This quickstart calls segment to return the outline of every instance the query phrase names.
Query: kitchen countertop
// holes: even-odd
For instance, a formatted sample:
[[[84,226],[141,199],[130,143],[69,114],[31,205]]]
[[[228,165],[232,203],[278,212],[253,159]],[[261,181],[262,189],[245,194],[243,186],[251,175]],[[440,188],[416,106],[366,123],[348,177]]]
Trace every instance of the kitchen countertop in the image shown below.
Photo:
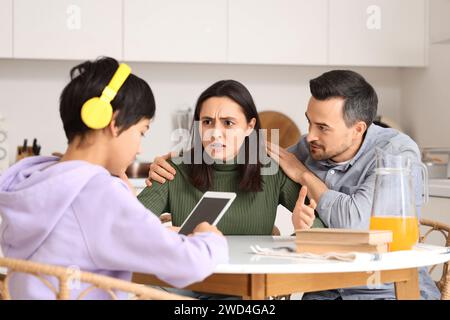
[[[429,182],[429,195],[432,197],[439,197],[450,198],[450,179],[430,179]]]
[[[133,187],[138,188],[145,188],[146,186],[145,182],[146,178],[131,178],[130,181],[133,186]]]
[[[432,197],[441,197],[450,198],[450,179],[430,179],[429,182],[429,195]],[[141,189],[145,188],[146,184],[145,183],[145,178],[141,178],[139,179],[130,179],[130,181],[135,188]]]

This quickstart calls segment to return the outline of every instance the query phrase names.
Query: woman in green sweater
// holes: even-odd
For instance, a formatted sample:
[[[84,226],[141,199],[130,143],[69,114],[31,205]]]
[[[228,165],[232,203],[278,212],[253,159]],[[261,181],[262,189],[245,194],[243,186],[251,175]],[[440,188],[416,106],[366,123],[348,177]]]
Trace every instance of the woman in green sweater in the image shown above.
[[[163,183],[154,182],[150,187],[146,187],[138,196],[139,200],[155,214],[171,213],[173,226],[180,226],[202,196],[205,191],[237,192],[237,197],[217,226],[225,235],[271,235],[273,228],[279,203],[294,213],[292,219],[295,230],[323,226],[322,222],[314,214],[315,204],[312,200],[309,205],[305,205],[306,186],[299,192],[300,186],[288,178],[273,160],[268,157],[265,151],[264,142],[260,135],[260,123],[255,104],[248,90],[241,83],[231,80],[223,80],[214,84],[204,91],[198,99],[194,113],[193,139],[192,148],[181,157],[170,160],[171,167],[175,169],[173,179]]]

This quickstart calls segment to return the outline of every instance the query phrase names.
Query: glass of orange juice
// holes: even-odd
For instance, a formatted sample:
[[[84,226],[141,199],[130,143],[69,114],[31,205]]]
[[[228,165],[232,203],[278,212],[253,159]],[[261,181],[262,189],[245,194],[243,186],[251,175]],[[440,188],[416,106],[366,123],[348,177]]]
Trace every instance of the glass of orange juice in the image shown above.
[[[410,250],[417,243],[419,236],[419,226],[416,203],[416,195],[418,191],[418,181],[412,160],[406,156],[389,154],[377,148],[377,162],[374,194],[370,224],[370,230],[392,230],[393,240],[389,245],[389,251]],[[422,163],[418,163],[423,175],[423,189],[426,201],[428,197],[427,181],[428,183],[427,169]]]

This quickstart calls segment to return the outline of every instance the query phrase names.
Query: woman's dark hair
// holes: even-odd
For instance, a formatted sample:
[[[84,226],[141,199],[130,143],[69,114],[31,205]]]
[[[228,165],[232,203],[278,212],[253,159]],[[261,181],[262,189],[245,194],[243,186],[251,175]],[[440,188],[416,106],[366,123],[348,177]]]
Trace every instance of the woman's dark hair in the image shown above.
[[[254,161],[255,155],[250,153],[256,150],[250,148],[249,137],[246,137],[243,144],[239,152],[240,154],[244,153],[244,159],[243,164],[238,164],[238,168],[240,175],[239,190],[249,192],[253,192],[262,191],[262,187],[261,166],[259,158],[260,147],[260,141],[258,133],[260,128],[260,122],[254,101],[250,93],[244,85],[234,80],[223,80],[215,83],[204,91],[199,97],[197,101],[194,113],[194,123],[199,123],[200,119],[200,112],[204,102],[208,99],[214,97],[226,97],[237,103],[242,109],[248,123],[254,117],[256,121],[253,132],[256,133],[256,142],[257,146],[256,161]],[[213,184],[213,170],[211,165],[206,164],[202,156],[202,160],[200,164],[194,162],[194,150],[191,150],[190,175],[191,183],[199,189],[205,191],[211,188]],[[194,147],[201,146],[203,155],[204,150],[201,142],[193,142]],[[199,135],[193,132],[194,141]],[[198,130],[198,127],[194,125],[192,130]]]
[[[92,130],[84,124],[81,118],[81,108],[86,101],[93,97],[100,96],[103,90],[109,82],[120,64],[115,59],[108,57],[103,57],[93,61],[86,61],[72,68],[70,72],[70,76],[71,80],[62,91],[60,98],[60,114],[63,124],[66,136],[69,143],[78,135],[83,137],[88,131]],[[151,89],[145,81],[133,74],[130,74],[111,103],[114,111],[119,110],[116,120],[116,125],[120,129],[119,134],[144,118],[151,119],[155,113],[155,100]]]
[[[310,90],[313,97],[318,100],[325,100],[338,97],[345,99],[345,103],[343,113],[344,121],[349,128],[358,121],[364,121],[368,127],[371,125],[377,113],[378,98],[376,93],[372,86],[359,74],[353,71],[347,70],[334,70],[325,73],[314,79],[310,80]]]

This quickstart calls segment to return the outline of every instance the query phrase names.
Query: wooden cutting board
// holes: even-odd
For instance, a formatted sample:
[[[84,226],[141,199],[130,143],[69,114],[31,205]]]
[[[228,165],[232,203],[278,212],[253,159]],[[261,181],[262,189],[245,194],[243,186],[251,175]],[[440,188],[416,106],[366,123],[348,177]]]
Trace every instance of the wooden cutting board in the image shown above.
[[[262,129],[268,129],[268,140],[271,141],[271,133],[269,129],[279,129],[279,144],[281,147],[286,148],[298,142],[301,136],[301,132],[293,120],[286,115],[282,113],[275,111],[264,111],[259,113],[261,124]]]

